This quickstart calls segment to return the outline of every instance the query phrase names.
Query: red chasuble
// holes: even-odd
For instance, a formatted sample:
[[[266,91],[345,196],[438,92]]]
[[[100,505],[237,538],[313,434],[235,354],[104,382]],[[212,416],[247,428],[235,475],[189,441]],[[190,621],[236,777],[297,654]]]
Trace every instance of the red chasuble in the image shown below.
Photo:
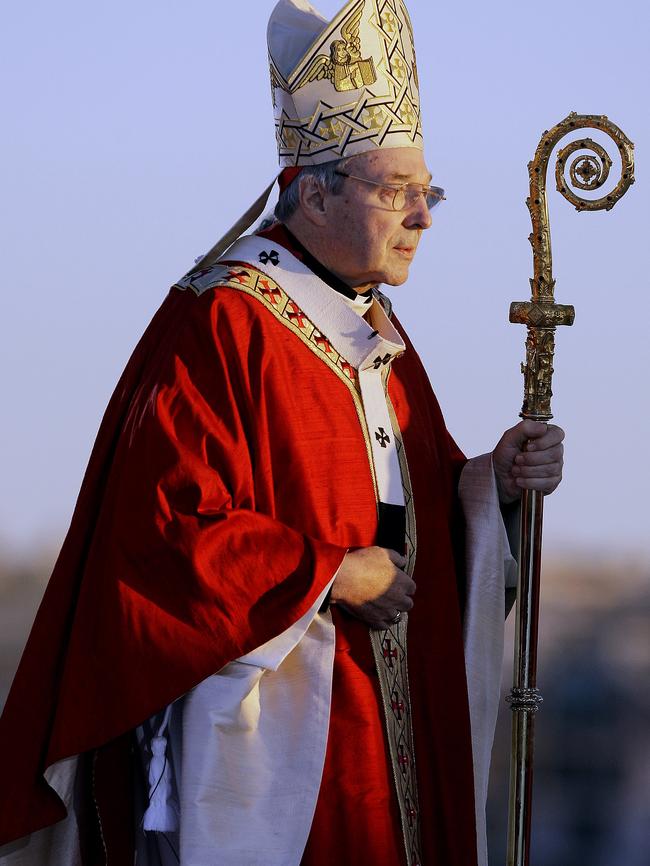
[[[129,731],[225,665],[285,630],[312,606],[349,549],[377,543],[377,505],[363,433],[348,387],[256,297],[221,285],[200,295],[173,288],[135,350],[104,416],[68,535],[49,584],[0,723],[0,844],[63,819],[66,809],[43,778],[44,769],[67,756],[83,754],[89,780],[79,780],[83,863],[112,863],[132,863],[129,829]],[[471,747],[454,548],[460,531],[456,487],[464,460],[448,434],[422,364],[408,341],[406,353],[393,362],[388,391],[401,429],[412,483],[417,528],[416,595],[408,626],[408,658],[424,866],[476,866]],[[303,865],[407,864],[377,678],[367,627],[333,605],[336,641],[330,730],[322,784]],[[278,226],[266,235],[291,250],[291,238]],[[102,815],[102,846],[97,845],[96,807]]]

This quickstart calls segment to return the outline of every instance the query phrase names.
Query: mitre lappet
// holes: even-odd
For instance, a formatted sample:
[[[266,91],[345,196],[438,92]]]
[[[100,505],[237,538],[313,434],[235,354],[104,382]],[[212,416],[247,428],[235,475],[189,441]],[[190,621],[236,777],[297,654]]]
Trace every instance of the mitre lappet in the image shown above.
[[[279,0],[270,17],[267,33],[272,95],[280,171],[255,202],[188,274],[211,265],[245,232],[262,213],[278,177],[282,186],[292,179],[302,166],[319,164],[382,148],[410,147],[423,149],[417,69],[411,20],[403,0],[350,0],[329,23],[307,0]]]

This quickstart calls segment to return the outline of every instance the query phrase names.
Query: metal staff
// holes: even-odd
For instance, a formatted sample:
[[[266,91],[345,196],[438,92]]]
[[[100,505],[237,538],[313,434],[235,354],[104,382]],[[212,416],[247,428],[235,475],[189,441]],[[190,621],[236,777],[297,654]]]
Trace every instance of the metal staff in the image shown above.
[[[532,296],[529,302],[512,302],[509,322],[527,325],[526,360],[522,365],[524,380],[524,399],[520,417],[540,421],[550,421],[555,327],[559,325],[572,325],[575,315],[573,306],[555,304],[549,220],[546,193],[546,175],[551,152],[566,134],[586,128],[601,130],[613,140],[620,154],[622,178],[610,193],[598,199],[580,198],[570,187],[588,191],[598,190],[607,179],[613,161],[602,146],[589,138],[578,138],[558,152],[555,173],[558,191],[579,211],[611,209],[634,181],[633,143],[604,116],[571,114],[551,130],[545,132],[529,165],[530,195],[526,202],[531,215],[533,229],[529,239],[533,249],[534,275],[530,281]],[[529,866],[530,846],[534,729],[535,715],[542,698],[536,686],[537,647],[543,505],[543,493],[524,489],[521,504],[520,547],[513,687],[507,699],[513,712],[508,837],[508,866]],[[569,165],[569,183],[565,175],[569,158],[578,151],[590,151],[576,156]]]

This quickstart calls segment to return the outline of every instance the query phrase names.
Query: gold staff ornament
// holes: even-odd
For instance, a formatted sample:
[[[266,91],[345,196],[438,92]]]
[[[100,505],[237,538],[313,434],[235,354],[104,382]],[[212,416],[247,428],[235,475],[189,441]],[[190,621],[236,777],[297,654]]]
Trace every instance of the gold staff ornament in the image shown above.
[[[545,131],[528,168],[530,180],[530,195],[526,202],[532,218],[532,232],[529,238],[533,250],[534,274],[530,281],[531,301],[511,303],[510,322],[527,325],[526,359],[522,366],[524,378],[524,396],[521,418],[541,421],[550,421],[555,330],[558,325],[572,325],[575,315],[573,306],[555,303],[549,219],[546,192],[546,177],[550,156],[555,147],[565,136],[583,129],[597,129],[609,136],[618,150],[621,162],[621,178],[611,192],[599,198],[584,198],[573,190],[596,191],[606,183],[613,162],[601,144],[587,137],[578,137],[558,152],[555,173],[557,189],[579,211],[610,210],[634,182],[634,145],[621,130],[605,116],[571,114],[549,131]],[[543,509],[543,493],[524,489],[521,505],[520,546],[513,687],[507,699],[513,712],[507,866],[529,866],[530,852],[534,733],[535,714],[542,700],[536,685],[539,598]]]

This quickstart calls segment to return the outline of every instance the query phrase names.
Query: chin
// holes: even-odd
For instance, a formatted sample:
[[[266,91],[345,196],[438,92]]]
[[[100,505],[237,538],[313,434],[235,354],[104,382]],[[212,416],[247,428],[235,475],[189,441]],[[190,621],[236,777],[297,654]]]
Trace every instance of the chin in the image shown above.
[[[405,269],[396,269],[384,274],[380,281],[382,284],[393,286],[398,286],[403,284],[407,281],[409,273],[408,267]]]

